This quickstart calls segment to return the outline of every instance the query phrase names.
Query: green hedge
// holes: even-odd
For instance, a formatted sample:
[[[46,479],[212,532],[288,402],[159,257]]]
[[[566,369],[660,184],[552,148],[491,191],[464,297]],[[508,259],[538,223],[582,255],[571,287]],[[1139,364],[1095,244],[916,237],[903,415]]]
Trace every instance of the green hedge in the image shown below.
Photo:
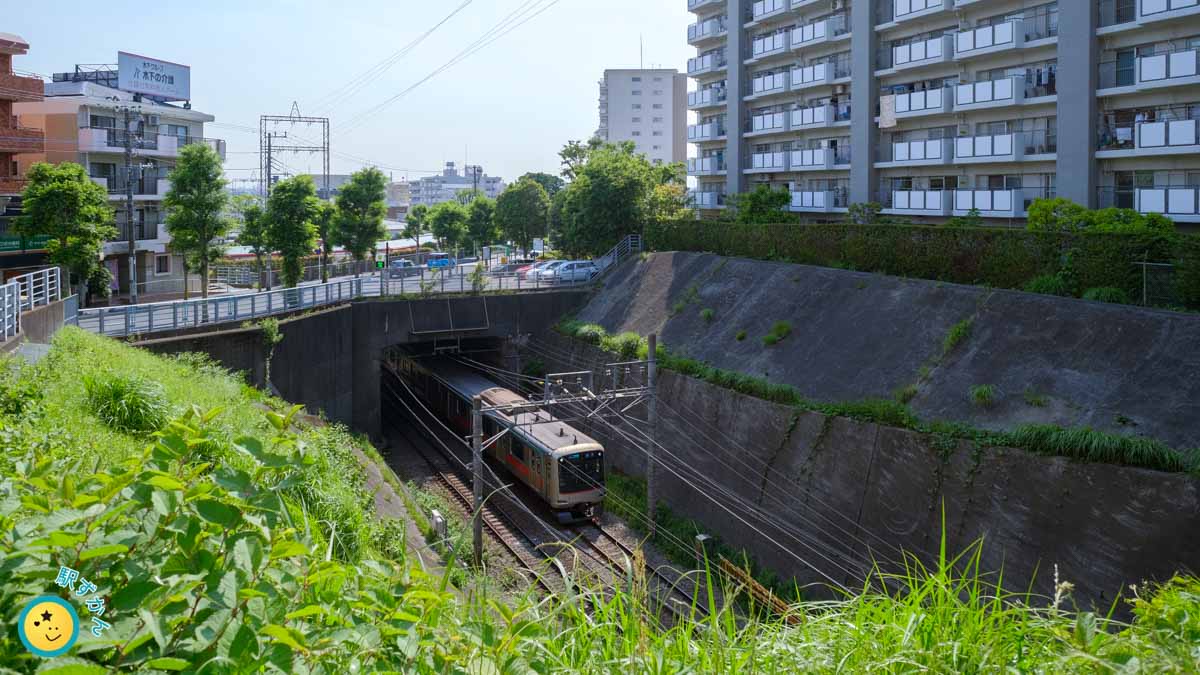
[[[1200,308],[1200,236],[1179,234],[1046,233],[1007,228],[944,227],[907,225],[806,224],[739,224],[707,220],[680,220],[649,223],[644,230],[649,249],[712,252],[719,254],[800,263],[967,284],[1019,289],[1039,275],[1063,274],[1075,296],[1093,287],[1119,288],[1136,301],[1142,297],[1142,271],[1135,261],[1172,263],[1170,293],[1172,305]]]

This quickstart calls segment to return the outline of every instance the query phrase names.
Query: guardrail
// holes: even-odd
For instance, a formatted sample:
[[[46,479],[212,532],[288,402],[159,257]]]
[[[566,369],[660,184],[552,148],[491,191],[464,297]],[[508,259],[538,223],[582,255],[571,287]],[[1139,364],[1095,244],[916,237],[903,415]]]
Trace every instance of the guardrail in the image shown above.
[[[18,283],[13,282],[0,286],[0,342],[5,342],[20,332],[20,287]]]
[[[0,341],[6,341],[20,332],[21,322],[20,316],[23,312],[61,300],[62,294],[60,270],[55,266],[11,278],[0,289]]]
[[[295,311],[339,304],[363,297],[426,296],[497,291],[518,292],[581,287],[593,284],[623,260],[643,249],[641,235],[629,235],[606,254],[593,261],[594,268],[572,268],[565,273],[546,276],[519,271],[503,266],[490,270],[461,266],[453,268],[430,269],[426,266],[384,269],[359,277],[266,292],[247,292],[203,299],[84,309],[79,310],[78,325],[93,332],[114,337],[150,334],[248,320]],[[583,261],[567,261],[564,265],[571,265]]]

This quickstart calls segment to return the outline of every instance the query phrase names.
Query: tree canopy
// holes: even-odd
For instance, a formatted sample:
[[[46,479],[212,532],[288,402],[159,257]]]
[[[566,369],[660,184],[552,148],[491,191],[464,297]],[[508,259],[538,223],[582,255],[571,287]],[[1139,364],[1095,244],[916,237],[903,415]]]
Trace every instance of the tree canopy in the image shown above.
[[[561,167],[561,176],[568,180],[575,180],[582,168],[587,162],[592,152],[604,145],[604,142],[597,138],[592,138],[585,143],[580,141],[570,140],[559,152]],[[634,145],[629,142],[631,149]]]
[[[456,201],[436,204],[428,213],[429,228],[435,238],[439,240],[444,250],[452,250],[462,245],[467,235],[467,229],[468,213],[467,209]]]
[[[500,236],[494,221],[496,202],[486,197],[481,196],[472,201],[467,208],[468,215],[467,224],[467,239],[476,247],[486,246],[496,242]]]
[[[22,202],[23,214],[16,222],[18,232],[25,237],[45,236],[49,238],[47,246],[49,262],[67,269],[70,286],[85,285],[90,293],[103,297],[108,295],[112,275],[100,261],[104,243],[117,236],[112,209],[109,205],[107,192],[91,180],[82,166],[72,163],[54,164],[36,163],[27,171],[28,183],[24,191]]]
[[[566,183],[562,178],[542,172],[528,172],[520,177],[517,181],[526,179],[534,181],[541,185],[551,199],[565,187]]]
[[[1038,232],[1069,232],[1084,231],[1118,233],[1141,233],[1150,232],[1166,234],[1175,231],[1174,222],[1164,215],[1156,213],[1143,214],[1131,209],[1111,208],[1092,210],[1064,198],[1035,199],[1028,208],[1027,230]]]
[[[415,204],[410,208],[406,217],[406,224],[403,232],[404,236],[416,240],[418,248],[420,247],[420,235],[427,230],[426,222],[427,220],[428,207],[423,204]]]
[[[317,233],[313,221],[318,204],[315,185],[311,177],[302,175],[278,181],[272,189],[267,204],[268,238],[272,249],[278,252],[282,260],[281,273],[286,286],[293,287],[298,284],[303,274],[302,259],[312,253],[317,241]]]
[[[496,201],[495,220],[503,235],[523,251],[529,251],[534,238],[545,235],[548,225],[548,213],[550,201],[544,188],[536,181],[527,178],[523,178],[508,186]]]
[[[605,252],[631,232],[637,231],[646,220],[661,217],[676,217],[685,207],[685,174],[682,164],[655,165],[636,152],[633,143],[604,144],[589,150],[585,161],[576,171],[576,177],[565,189],[566,196],[562,206],[562,247],[571,253],[595,255]]]
[[[238,195],[233,198],[233,207],[241,221],[241,226],[237,241],[239,245],[249,247],[255,257],[257,284],[260,289],[262,285],[263,257],[270,253],[270,245],[264,209],[262,204],[258,197],[251,195]]]
[[[330,262],[332,251],[341,238],[339,225],[340,215],[337,208],[334,204],[324,201],[317,201],[313,217],[313,224],[317,234],[321,260],[321,279],[323,284],[328,281],[328,267]]]
[[[169,175],[170,187],[164,199],[164,205],[167,211],[166,226],[172,240],[173,248],[198,264],[201,280],[201,295],[208,298],[209,265],[223,254],[224,239],[232,225],[225,213],[229,198],[226,192],[221,159],[218,153],[206,144],[190,144],[181,149],[178,162]]]
[[[336,199],[337,209],[337,230],[340,242],[356,261],[362,261],[373,250],[378,242],[386,237],[383,221],[387,211],[386,202],[387,177],[378,169],[370,167],[355,172],[341,190]]]

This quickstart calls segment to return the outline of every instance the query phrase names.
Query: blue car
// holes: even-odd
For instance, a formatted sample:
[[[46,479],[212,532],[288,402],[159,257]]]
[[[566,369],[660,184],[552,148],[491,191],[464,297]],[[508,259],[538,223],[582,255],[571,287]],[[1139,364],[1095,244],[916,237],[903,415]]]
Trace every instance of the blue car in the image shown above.
[[[428,269],[454,268],[457,264],[456,260],[445,253],[430,253],[427,262]]]

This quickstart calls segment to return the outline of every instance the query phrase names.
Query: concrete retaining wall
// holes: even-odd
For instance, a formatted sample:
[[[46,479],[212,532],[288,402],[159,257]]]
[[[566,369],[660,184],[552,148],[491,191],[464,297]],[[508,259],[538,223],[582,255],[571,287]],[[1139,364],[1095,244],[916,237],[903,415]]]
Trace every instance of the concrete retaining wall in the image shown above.
[[[1008,429],[1028,422],[1091,427],[1111,432],[1152,437],[1183,449],[1200,445],[1200,315],[1179,313],[824,268],[688,253],[659,253],[618,270],[578,316],[613,331],[657,332],[666,346],[713,365],[793,385],[807,396],[823,402],[891,396],[906,385],[919,384],[911,408],[923,418],[962,421],[981,428]],[[945,358],[941,358],[943,340],[955,323],[972,320],[971,335]],[[790,322],[793,334],[772,348],[760,342],[777,320]],[[991,384],[998,392],[993,406],[981,407],[970,401],[970,387]],[[699,316],[706,307],[716,314],[711,324]],[[748,337],[739,342],[735,335],[744,330]]]
[[[1130,584],[1149,579],[1165,580],[1178,571],[1200,571],[1200,539],[1185,534],[1200,531],[1200,480],[1192,476],[1037,456],[1009,448],[982,448],[925,434],[794,409],[749,397],[665,370],[660,381],[660,420],[656,433],[681,475],[657,468],[658,494],[674,510],[702,522],[725,541],[750,551],[768,567],[803,584],[835,581],[854,587],[873,560],[896,563],[899,547],[935,564],[944,519],[949,553],[957,554],[982,537],[981,565],[985,571],[1003,570],[1006,586],[1021,592],[1033,581],[1034,592],[1053,595],[1053,565],[1058,564],[1061,578],[1076,584],[1075,600],[1103,607]],[[550,370],[573,369],[581,363],[596,365],[615,359],[593,347],[549,333],[535,340]],[[609,449],[612,465],[625,472],[644,476],[645,451],[594,427]],[[712,488],[696,489],[697,476],[713,477],[731,494],[714,503]],[[767,520],[748,508],[727,508],[741,499],[770,516]],[[556,361],[549,353],[570,357]]]

